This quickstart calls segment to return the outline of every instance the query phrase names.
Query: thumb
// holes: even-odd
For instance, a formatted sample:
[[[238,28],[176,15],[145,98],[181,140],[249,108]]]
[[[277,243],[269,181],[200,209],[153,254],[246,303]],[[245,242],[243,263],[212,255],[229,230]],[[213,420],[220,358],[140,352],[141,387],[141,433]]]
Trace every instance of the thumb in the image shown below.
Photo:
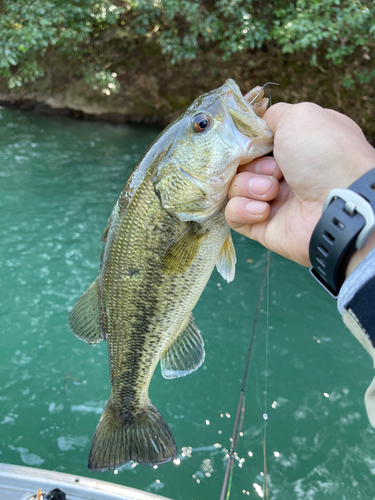
[[[272,131],[275,134],[280,122],[283,118],[286,112],[288,112],[293,106],[292,104],[282,103],[276,103],[269,107],[263,117],[266,122],[268,126]]]

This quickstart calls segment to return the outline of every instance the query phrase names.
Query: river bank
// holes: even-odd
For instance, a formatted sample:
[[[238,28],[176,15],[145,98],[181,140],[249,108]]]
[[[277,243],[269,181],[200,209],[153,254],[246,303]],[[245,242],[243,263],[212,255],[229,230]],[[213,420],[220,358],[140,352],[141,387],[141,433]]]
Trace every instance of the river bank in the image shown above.
[[[108,88],[95,89],[88,84],[82,71],[82,64],[77,60],[68,60],[53,51],[48,53],[43,60],[44,77],[19,89],[9,91],[5,82],[0,80],[0,104],[43,114],[63,114],[82,119],[151,124],[165,126],[184,111],[197,96],[221,85],[228,78],[234,78],[244,92],[268,81],[278,82],[279,87],[272,87],[272,102],[282,101],[291,103],[310,101],[346,114],[358,123],[371,143],[375,145],[375,123],[373,119],[375,108],[375,90],[370,84],[362,85],[360,89],[345,89],[341,83],[343,77],[362,70],[368,65],[368,61],[358,56],[344,67],[337,68],[325,60],[325,66],[313,67],[308,64],[309,56],[282,54],[279,49],[271,46],[262,51],[246,52],[234,55],[230,61],[223,61],[214,50],[202,52],[196,60],[185,61],[180,65],[171,66],[168,60],[153,46],[143,45],[120,60],[108,64],[106,69],[113,71],[119,84],[119,92],[115,93]]]

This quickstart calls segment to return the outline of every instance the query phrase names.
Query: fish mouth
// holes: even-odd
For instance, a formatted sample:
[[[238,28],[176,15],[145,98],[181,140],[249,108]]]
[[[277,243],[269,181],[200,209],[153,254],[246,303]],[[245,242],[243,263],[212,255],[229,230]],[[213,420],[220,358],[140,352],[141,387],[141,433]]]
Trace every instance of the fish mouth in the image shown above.
[[[273,142],[273,134],[266,124],[262,117],[268,106],[268,99],[263,97],[264,93],[263,87],[256,87],[243,96],[239,87],[233,80],[229,79],[224,84],[221,98],[225,109],[231,118],[236,129],[244,136],[242,141],[248,153],[258,144],[260,146],[260,156],[271,151]]]
[[[244,97],[239,87],[234,80],[228,79],[225,83],[223,87],[222,98],[223,96],[224,101],[230,108],[234,109],[238,109],[246,113],[254,114],[252,106],[253,103],[257,102],[263,98],[264,92],[263,87],[256,87],[251,91],[250,91]]]

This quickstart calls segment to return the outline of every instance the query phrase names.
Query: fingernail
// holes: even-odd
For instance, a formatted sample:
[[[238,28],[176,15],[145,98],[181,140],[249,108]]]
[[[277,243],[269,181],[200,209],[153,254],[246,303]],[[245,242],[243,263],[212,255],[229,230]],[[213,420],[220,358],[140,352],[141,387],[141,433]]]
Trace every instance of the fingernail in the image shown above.
[[[253,193],[257,195],[264,195],[268,193],[268,192],[272,187],[272,182],[269,178],[263,177],[256,177],[251,179],[249,183],[249,187],[252,192]]]
[[[264,203],[262,202],[255,201],[251,201],[247,203],[246,207],[246,211],[250,214],[259,216],[263,214],[266,208]]]
[[[277,168],[277,164],[274,158],[272,157],[262,157],[255,165],[255,170],[258,174],[267,175],[273,175],[275,172]]]

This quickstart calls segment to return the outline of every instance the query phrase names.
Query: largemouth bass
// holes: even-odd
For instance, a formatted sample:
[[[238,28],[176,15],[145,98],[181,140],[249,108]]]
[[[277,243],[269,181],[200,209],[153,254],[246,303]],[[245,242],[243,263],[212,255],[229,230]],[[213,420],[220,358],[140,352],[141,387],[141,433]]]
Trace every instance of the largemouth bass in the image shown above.
[[[244,97],[234,80],[227,80],[223,86],[200,97],[156,139],[129,178],[111,214],[103,236],[103,247],[98,277],[76,303],[69,317],[70,327],[76,336],[91,344],[108,340],[111,392],[93,437],[88,466],[90,470],[102,471],[115,468],[131,460],[150,466],[170,461],[178,454],[172,433],[159,411],[149,400],[148,387],[159,360],[164,378],[182,377],[196,370],[204,360],[204,344],[192,312],[215,266],[228,283],[234,278],[236,257],[229,226],[225,222],[224,212],[229,186],[239,165],[272,151],[273,135],[261,117],[269,103],[258,86]]]

